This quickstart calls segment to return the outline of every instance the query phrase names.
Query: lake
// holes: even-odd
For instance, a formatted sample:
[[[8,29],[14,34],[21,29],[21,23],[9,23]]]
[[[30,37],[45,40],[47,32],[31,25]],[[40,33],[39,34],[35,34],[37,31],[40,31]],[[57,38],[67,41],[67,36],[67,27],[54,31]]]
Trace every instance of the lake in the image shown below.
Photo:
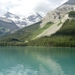
[[[0,47],[0,75],[75,75],[75,48],[58,48],[42,47]]]

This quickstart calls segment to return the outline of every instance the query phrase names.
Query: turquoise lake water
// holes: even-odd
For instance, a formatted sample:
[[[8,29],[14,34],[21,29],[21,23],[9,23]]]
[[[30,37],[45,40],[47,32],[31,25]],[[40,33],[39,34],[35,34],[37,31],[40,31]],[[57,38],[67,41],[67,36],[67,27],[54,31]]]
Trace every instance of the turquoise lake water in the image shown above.
[[[75,75],[75,48],[51,48],[47,47],[49,48],[43,47],[0,47],[0,75]]]

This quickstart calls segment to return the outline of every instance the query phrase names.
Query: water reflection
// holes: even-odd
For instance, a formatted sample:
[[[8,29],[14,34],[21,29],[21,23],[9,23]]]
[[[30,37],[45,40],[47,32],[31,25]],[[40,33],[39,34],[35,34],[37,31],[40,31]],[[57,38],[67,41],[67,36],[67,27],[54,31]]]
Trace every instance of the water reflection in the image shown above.
[[[36,47],[7,47],[3,48],[5,47],[0,47],[0,60],[1,58],[0,63],[0,75],[74,75],[75,73],[75,66],[74,68],[75,64],[75,48],[48,48],[38,47],[40,48]]]
[[[62,68],[59,63],[56,62],[58,61],[56,61],[51,58],[50,57],[50,56],[45,57],[41,55],[37,54],[35,55],[37,56],[35,56],[39,63],[40,63],[39,66],[39,75],[67,75],[63,73],[65,72],[62,70]]]

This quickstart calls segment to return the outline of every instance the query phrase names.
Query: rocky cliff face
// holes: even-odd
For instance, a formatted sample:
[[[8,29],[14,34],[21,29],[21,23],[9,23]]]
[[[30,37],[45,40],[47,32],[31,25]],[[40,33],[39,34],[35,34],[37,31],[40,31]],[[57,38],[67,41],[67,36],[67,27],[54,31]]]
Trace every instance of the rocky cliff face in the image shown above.
[[[0,36],[4,34],[4,35],[15,32],[16,31],[20,28],[17,26],[16,25],[12,20],[5,18],[0,17]]]
[[[69,0],[65,3],[63,4],[66,5],[68,4],[69,5],[75,5],[75,0]]]
[[[51,22],[50,21],[55,23],[62,19],[68,12],[73,11],[75,10],[75,0],[70,0],[68,1],[59,7],[54,10],[49,12],[42,20],[41,27],[43,27],[47,22]]]

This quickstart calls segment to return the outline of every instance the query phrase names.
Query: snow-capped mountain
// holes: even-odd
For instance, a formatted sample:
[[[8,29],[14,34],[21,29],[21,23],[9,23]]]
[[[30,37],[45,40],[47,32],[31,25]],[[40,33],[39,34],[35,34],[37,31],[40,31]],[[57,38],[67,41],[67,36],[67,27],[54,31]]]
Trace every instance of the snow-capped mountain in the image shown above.
[[[23,28],[24,27],[30,25],[39,21],[40,19],[41,21],[42,16],[40,14],[36,13],[34,14],[30,14],[30,15],[26,17],[24,16],[20,16],[13,14],[9,12],[5,13],[3,17],[10,19],[15,22],[15,23],[19,28]]]

